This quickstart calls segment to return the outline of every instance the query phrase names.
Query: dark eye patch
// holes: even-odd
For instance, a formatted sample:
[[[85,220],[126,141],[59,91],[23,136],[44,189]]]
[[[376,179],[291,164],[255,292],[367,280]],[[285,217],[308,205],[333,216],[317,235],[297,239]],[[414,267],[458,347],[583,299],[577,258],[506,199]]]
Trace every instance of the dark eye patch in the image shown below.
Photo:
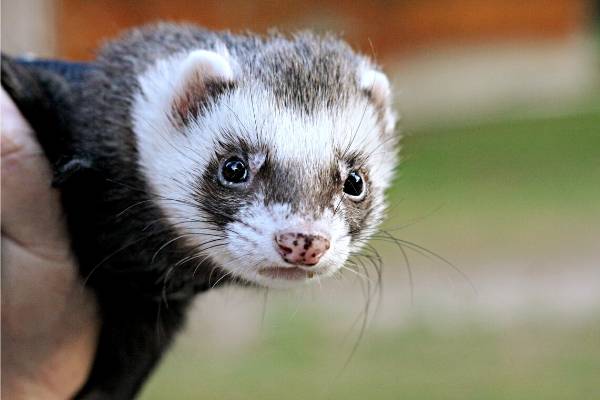
[[[207,215],[207,222],[222,227],[239,219],[238,213],[255,198],[258,187],[256,183],[259,177],[263,175],[263,170],[268,164],[268,154],[264,145],[251,143],[233,132],[224,129],[221,133],[219,141],[215,143],[216,150],[203,173],[198,179],[194,191],[195,201],[200,209]],[[253,176],[249,166],[248,156],[259,153],[267,154],[267,158],[260,170]]]
[[[222,157],[214,156],[212,160],[208,163],[204,172],[198,179],[194,189],[195,202],[200,210],[206,214],[206,221],[220,227],[224,227],[229,223],[236,221],[240,209],[249,204],[253,195],[253,191],[246,188],[240,188],[238,184],[227,185],[223,183],[222,172],[223,162],[221,161]],[[239,178],[241,176],[239,170],[231,172],[235,172],[235,177]]]
[[[349,171],[343,186],[345,211],[344,216],[349,226],[349,232],[354,241],[359,238],[364,228],[368,226],[372,214],[373,200],[369,190],[370,181],[368,172],[365,167],[367,158],[364,154],[357,152],[352,152],[345,155],[343,159]]]

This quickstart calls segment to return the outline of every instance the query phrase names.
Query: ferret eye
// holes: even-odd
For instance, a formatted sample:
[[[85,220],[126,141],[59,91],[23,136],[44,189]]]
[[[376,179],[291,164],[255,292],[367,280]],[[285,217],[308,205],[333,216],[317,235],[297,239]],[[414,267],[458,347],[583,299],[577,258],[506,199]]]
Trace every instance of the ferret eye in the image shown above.
[[[245,182],[248,180],[248,170],[246,165],[244,161],[237,157],[233,157],[226,160],[223,164],[221,170],[221,175],[222,181],[227,184],[237,184]]]
[[[365,187],[363,177],[356,171],[351,171],[346,180],[344,184],[343,191],[348,195],[349,195],[352,200],[362,200],[365,191],[364,188]]]

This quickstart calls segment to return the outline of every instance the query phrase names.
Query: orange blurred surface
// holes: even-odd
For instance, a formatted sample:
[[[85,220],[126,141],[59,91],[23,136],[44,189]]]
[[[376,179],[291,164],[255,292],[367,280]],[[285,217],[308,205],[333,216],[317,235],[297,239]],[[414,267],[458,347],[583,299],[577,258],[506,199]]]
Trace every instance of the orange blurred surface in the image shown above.
[[[376,49],[378,57],[384,59],[391,54],[401,54],[429,47],[507,39],[522,39],[526,40],[563,37],[585,26],[590,18],[591,2],[583,0],[459,0],[355,1],[309,0],[301,2],[289,0],[260,0],[254,1],[232,0],[223,1],[149,0],[145,1],[125,0],[59,0],[57,16],[59,56],[70,59],[90,59],[101,41],[113,36],[125,28],[157,20],[186,21],[197,23],[212,29],[249,30],[264,32],[273,27],[285,30],[304,28],[340,32],[353,45],[367,52]]]

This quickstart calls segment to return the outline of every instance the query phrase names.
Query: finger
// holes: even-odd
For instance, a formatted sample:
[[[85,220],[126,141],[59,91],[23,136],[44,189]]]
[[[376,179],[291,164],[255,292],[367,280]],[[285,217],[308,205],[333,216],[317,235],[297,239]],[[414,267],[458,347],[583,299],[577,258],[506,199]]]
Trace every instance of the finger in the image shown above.
[[[69,250],[63,214],[61,209],[58,190],[51,188],[52,174],[48,162],[35,138],[31,129],[5,91],[0,91],[0,110],[2,117],[0,125],[1,149],[1,201],[2,233],[6,235],[30,250],[44,256],[61,258],[68,257]]]

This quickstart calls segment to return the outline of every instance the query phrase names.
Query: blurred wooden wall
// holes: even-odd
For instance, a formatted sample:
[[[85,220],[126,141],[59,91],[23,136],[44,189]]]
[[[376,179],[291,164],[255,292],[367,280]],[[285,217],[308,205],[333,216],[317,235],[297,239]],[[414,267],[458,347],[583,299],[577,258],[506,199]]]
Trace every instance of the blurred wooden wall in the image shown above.
[[[349,1],[317,0],[296,1],[286,0],[258,0],[254,1],[234,0],[144,0],[57,0],[56,16],[58,56],[73,59],[87,59],[92,57],[94,50],[102,40],[113,36],[124,28],[157,20],[192,21],[213,29],[250,30],[264,32],[269,28],[276,27],[285,30],[303,28],[341,32],[353,45],[371,53],[371,42],[379,58],[428,48],[507,39],[530,40],[564,37],[584,27],[591,19],[593,2],[584,0],[403,0]]]

